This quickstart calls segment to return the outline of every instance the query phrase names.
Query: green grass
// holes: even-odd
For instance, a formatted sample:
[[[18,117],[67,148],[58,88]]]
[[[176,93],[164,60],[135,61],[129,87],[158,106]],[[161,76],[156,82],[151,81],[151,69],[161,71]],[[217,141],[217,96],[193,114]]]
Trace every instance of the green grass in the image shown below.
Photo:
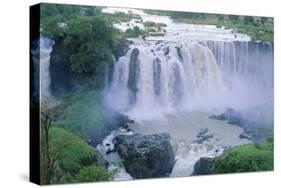
[[[59,153],[59,157],[55,164],[54,170],[52,174],[52,183],[61,183],[74,182],[74,179],[80,170],[88,166],[94,165],[99,166],[101,162],[100,157],[98,153],[95,148],[94,148],[89,145],[79,137],[61,128],[54,127],[50,129],[50,150],[53,156]]]
[[[111,176],[104,168],[95,166],[96,165],[91,165],[93,166],[86,167],[80,170],[79,174],[77,175],[76,180],[78,182],[90,182],[103,181],[107,181],[109,180]]]
[[[267,143],[261,144],[249,144],[241,146],[235,147],[226,152],[215,160],[213,168],[215,173],[230,173],[241,172],[264,171],[268,171],[273,170],[273,141],[272,139],[268,139]]]

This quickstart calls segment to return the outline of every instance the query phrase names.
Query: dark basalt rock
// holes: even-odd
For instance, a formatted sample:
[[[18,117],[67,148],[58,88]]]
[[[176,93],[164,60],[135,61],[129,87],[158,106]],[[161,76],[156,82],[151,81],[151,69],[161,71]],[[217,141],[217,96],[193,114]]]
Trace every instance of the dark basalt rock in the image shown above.
[[[178,47],[175,47],[177,51],[178,56],[182,61],[183,59],[183,57],[181,52],[181,48],[177,46]]]
[[[198,138],[207,133],[209,130],[208,128],[201,128],[199,131],[198,135],[197,133],[197,138]]]
[[[213,165],[215,158],[211,158],[203,157],[199,159],[194,166],[194,169],[192,175],[203,175],[212,174],[213,172]]]
[[[134,120],[130,119],[127,115],[119,114],[118,115],[116,119],[116,125],[117,123],[118,127],[121,127],[125,129],[129,128],[128,123],[134,123]]]
[[[163,49],[165,57],[166,56],[168,55],[170,51],[169,46],[164,48]]]
[[[114,111],[115,112],[110,112],[108,109],[107,113],[108,116],[108,120],[103,126],[97,127],[94,131],[90,131],[86,133],[86,135],[87,143],[94,147],[95,147],[103,141],[106,136],[110,134],[111,131],[121,128],[125,129],[127,132],[131,131],[131,130],[128,125],[128,123],[133,123],[134,121],[127,116]],[[111,114],[113,115],[108,115]]]
[[[128,87],[130,89],[131,93],[130,100],[130,104],[132,104],[133,105],[136,101],[136,94],[138,90],[137,83],[137,82],[139,75],[139,62],[138,58],[139,54],[139,50],[138,48],[134,48],[131,53],[130,58],[129,70]]]
[[[252,139],[251,135],[248,134],[244,132],[240,134],[239,137],[239,138],[244,139],[250,139],[248,140]]]
[[[130,135],[120,135],[114,138],[114,142],[117,148],[117,151],[123,161],[124,166],[126,170],[132,177],[137,178],[145,178],[164,177],[168,176],[171,172],[175,162],[175,156],[172,147],[170,143],[170,138],[169,134],[162,133],[164,134],[142,135],[138,134]]]
[[[67,92],[73,92],[75,88],[75,85],[85,81],[86,78],[82,78],[77,74],[72,71],[70,66],[69,65],[69,61],[66,57],[67,51],[66,45],[61,41],[56,41],[54,45],[53,44],[53,49],[50,55],[50,81],[51,79],[50,87],[51,93],[56,97],[57,97],[61,96]]]
[[[113,54],[117,61],[120,57],[121,57],[125,55],[128,51],[129,49],[129,45],[132,44],[132,41],[126,40],[127,39],[123,39],[119,41],[113,46],[112,54],[113,52]]]
[[[207,128],[201,128],[198,133],[196,137],[197,139],[196,138],[195,143],[201,144],[206,141],[208,141],[215,136],[213,135],[215,134],[208,134],[206,133],[210,130]]]

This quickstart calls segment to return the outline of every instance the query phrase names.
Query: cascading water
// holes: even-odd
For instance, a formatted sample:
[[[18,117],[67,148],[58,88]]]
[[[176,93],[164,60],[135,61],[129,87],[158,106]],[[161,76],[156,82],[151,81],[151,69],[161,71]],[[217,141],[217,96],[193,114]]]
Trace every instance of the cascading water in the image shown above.
[[[40,85],[40,98],[52,97],[51,96],[50,87],[51,80],[50,79],[50,69],[49,71],[50,63],[50,57],[52,50],[52,46],[54,45],[54,41],[50,39],[44,37],[40,37],[39,42],[38,40],[35,44],[34,42],[32,53],[33,62],[37,64],[40,64],[40,66],[35,66],[36,68],[39,67],[40,69],[35,71],[39,71],[40,79],[38,77],[38,80],[40,80],[39,87]]]
[[[162,109],[170,110],[176,107],[183,108],[188,107],[189,102],[199,97],[206,97],[206,94],[215,96],[216,93],[224,91],[224,87],[221,70],[211,50],[207,47],[195,42],[187,43],[155,42],[143,42],[132,45],[126,56],[120,58],[115,65],[113,80],[109,93],[114,93],[114,98],[119,95],[121,99],[115,107],[119,110],[125,110],[130,108],[137,109],[151,109],[151,107],[158,107]],[[107,97],[108,103],[112,103],[112,95]]]
[[[176,162],[170,176],[187,176],[192,174],[195,163],[202,157],[212,158],[222,154],[225,148],[252,142],[250,140],[239,138],[244,129],[221,120],[209,119],[210,115],[223,112],[227,108],[235,108],[258,126],[273,126],[273,44],[269,42],[257,42],[251,41],[250,37],[232,30],[209,25],[196,25],[173,22],[168,16],[149,15],[140,10],[107,8],[103,12],[112,13],[117,11],[138,13],[146,21],[160,22],[167,24],[165,36],[150,36],[145,39],[130,39],[132,43],[127,53],[116,61],[111,82],[105,90],[105,105],[127,115],[136,121],[129,127],[135,132],[141,134],[151,134],[165,132],[171,135],[173,148],[176,155]],[[133,20],[129,23],[115,24],[121,31],[137,26],[144,27],[140,23]],[[200,130],[209,130],[206,136],[211,138],[202,143],[197,141]]]
[[[41,78],[40,80],[41,92],[42,96],[40,97],[49,97],[51,96],[50,89],[50,84],[51,82],[50,77],[50,73],[49,69],[50,65],[50,55],[52,51],[52,47],[54,43],[52,40],[45,38],[40,38],[40,74]]]
[[[114,95],[108,95],[106,97],[108,104],[114,103],[113,107],[127,112],[131,115],[136,115],[142,111],[148,109],[152,110],[158,107],[157,112],[179,109],[191,109],[199,106],[202,110],[214,108],[221,108],[232,107],[240,109],[249,108],[245,105],[256,106],[273,100],[273,75],[272,44],[268,43],[221,41],[187,42],[144,41],[133,44],[127,54],[119,59],[115,65],[113,80],[109,89]],[[114,101],[116,97],[120,99],[116,104]]]
[[[105,102],[107,106],[127,115],[136,121],[130,127],[134,132],[142,134],[150,134],[166,132],[171,135],[173,148],[176,155],[176,162],[170,176],[187,176],[192,174],[195,163],[202,157],[212,158],[222,154],[225,148],[248,143],[252,141],[246,139],[242,139],[238,136],[243,132],[242,128],[223,121],[207,118],[212,114],[221,112],[228,108],[233,108],[241,112],[254,121],[264,126],[273,126],[273,44],[268,42],[252,42],[248,36],[215,26],[174,23],[169,17],[155,15],[151,16],[141,12],[142,20],[160,22],[167,24],[165,36],[156,37],[151,35],[144,40],[138,39],[130,39],[133,43],[127,53],[116,61],[111,82],[105,90]],[[198,133],[203,129],[208,129],[207,137],[211,135],[210,139],[202,143],[197,143]],[[124,31],[126,24],[117,25],[115,26]],[[104,11],[111,13],[115,11],[114,7]],[[129,27],[140,24],[132,22]],[[126,8],[117,11],[128,11]],[[129,175],[125,173],[124,179]],[[129,11],[134,12],[134,8]],[[122,167],[121,172],[125,172]]]

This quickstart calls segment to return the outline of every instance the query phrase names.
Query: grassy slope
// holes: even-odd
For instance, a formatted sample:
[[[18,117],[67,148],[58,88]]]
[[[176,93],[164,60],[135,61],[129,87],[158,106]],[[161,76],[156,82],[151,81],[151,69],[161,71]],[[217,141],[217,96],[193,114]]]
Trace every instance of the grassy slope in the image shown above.
[[[74,179],[79,172],[81,170],[86,167],[94,165],[99,166],[99,170],[104,168],[100,166],[102,162],[98,153],[95,148],[94,148],[89,145],[79,137],[61,128],[57,128],[53,127],[50,131],[50,148],[53,153],[60,153],[60,156],[55,165],[54,171],[52,177],[52,183],[61,183],[74,182]]]

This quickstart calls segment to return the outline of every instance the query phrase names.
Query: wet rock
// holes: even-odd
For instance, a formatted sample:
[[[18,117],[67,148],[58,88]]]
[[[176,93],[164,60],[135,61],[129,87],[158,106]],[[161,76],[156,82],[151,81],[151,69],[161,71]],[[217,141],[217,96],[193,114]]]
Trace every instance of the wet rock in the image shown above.
[[[250,139],[248,140],[252,139],[251,135],[248,134],[244,132],[240,134],[239,137],[241,139]]]
[[[215,158],[213,158],[203,157],[199,159],[194,166],[194,169],[192,175],[201,175],[212,174],[213,172],[213,165]]]
[[[138,48],[134,48],[131,53],[130,59],[129,70],[128,87],[130,90],[132,94],[132,96],[130,98],[130,103],[131,105],[135,104],[136,100],[136,94],[138,90],[137,84],[139,68],[139,59],[138,61],[139,53],[140,53]]]
[[[169,54],[169,50],[170,52],[169,46],[164,48],[163,49],[165,57],[166,56]]]
[[[169,134],[162,133],[164,134],[142,135],[138,134],[130,135],[119,135],[114,138],[114,142],[116,145],[118,153],[123,161],[124,166],[126,170],[132,177],[137,178],[144,178],[163,177],[168,176],[171,172],[175,162],[175,155],[173,151],[172,147],[170,143],[170,138]]]
[[[134,123],[134,120],[130,119],[127,115],[119,114],[117,118],[116,117],[116,122],[118,126],[119,127],[123,127],[121,128],[127,129],[129,128],[128,123]]]
[[[113,149],[109,149],[106,151],[106,155],[110,155],[109,154],[117,152],[117,148],[115,146]]]
[[[182,61],[183,59],[183,57],[181,52],[181,48],[177,46],[178,47],[175,47],[177,51],[178,56]]]
[[[135,122],[128,117],[128,116],[115,112],[111,112],[107,114],[111,114],[110,113],[115,114],[113,115],[108,118],[109,120],[102,126],[97,127],[94,131],[91,131],[87,132],[86,139],[87,137],[87,143],[94,147],[95,147],[103,141],[105,137],[111,133],[111,131],[121,128],[123,128],[128,132],[132,131],[131,130],[128,125],[128,123],[130,123]]]
[[[198,137],[200,137],[208,132],[210,130],[207,128],[201,128],[199,131],[199,132],[197,136]]]
[[[206,141],[208,141],[215,136],[213,135],[215,134],[205,134],[207,135],[203,135],[196,140],[195,142],[199,144],[201,144]]]
[[[133,42],[125,39],[123,39],[119,41],[115,44],[114,45],[112,51],[117,61],[121,56],[124,56],[127,52],[129,49],[129,45],[133,44],[131,43]]]
[[[163,41],[162,40],[158,40],[155,44],[156,45],[158,45],[162,43]]]
[[[195,143],[201,144],[206,141],[208,141],[215,136],[213,135],[215,134],[205,134],[210,130],[207,128],[201,128],[198,133],[196,137],[197,139],[196,138]]]

